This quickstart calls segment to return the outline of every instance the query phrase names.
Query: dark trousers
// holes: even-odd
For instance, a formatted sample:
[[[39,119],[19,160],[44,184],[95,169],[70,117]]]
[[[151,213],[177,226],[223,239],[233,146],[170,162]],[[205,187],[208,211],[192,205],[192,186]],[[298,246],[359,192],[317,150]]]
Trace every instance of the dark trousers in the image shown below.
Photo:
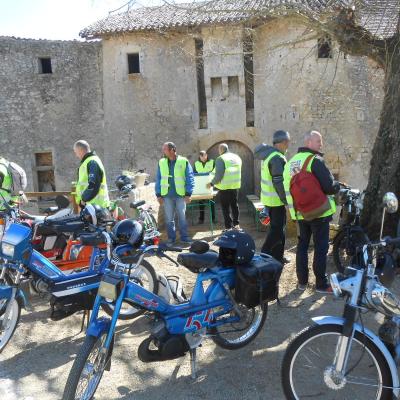
[[[324,287],[328,284],[326,273],[327,255],[329,247],[329,223],[332,219],[331,217],[319,218],[310,221],[298,220],[298,243],[296,257],[296,271],[299,284],[308,284],[308,251],[310,240],[312,234],[314,245],[313,271],[316,278],[316,287]]]
[[[205,207],[206,201],[199,201],[199,208],[200,210],[199,221],[204,221],[205,209]],[[215,222],[215,205],[213,201],[211,204],[211,211],[212,221]]]
[[[286,224],[286,210],[285,206],[278,206],[276,207],[269,207],[270,223],[270,228],[265,241],[261,249],[261,252],[266,253],[272,256],[279,261],[281,261],[283,257],[284,251],[285,242]]]
[[[238,195],[238,189],[228,189],[226,190],[220,190],[219,193],[222,211],[224,219],[225,228],[228,229],[232,228],[234,226],[239,224],[239,218]]]

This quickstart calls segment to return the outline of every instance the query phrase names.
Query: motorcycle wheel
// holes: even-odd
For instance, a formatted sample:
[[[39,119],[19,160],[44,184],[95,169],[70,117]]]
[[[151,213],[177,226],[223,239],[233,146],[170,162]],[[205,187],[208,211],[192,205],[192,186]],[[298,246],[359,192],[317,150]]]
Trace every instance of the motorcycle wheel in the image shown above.
[[[268,303],[263,303],[260,305],[253,308],[249,308],[239,303],[238,305],[243,313],[242,317],[239,321],[225,324],[209,329],[208,332],[215,344],[222,348],[229,350],[233,350],[241,348],[245,346],[255,339],[263,327],[267,316]],[[222,318],[226,318],[226,315],[219,317]]]
[[[336,236],[333,241],[333,245],[332,252],[334,264],[338,272],[343,272],[346,267],[350,265],[353,258],[356,254],[356,248],[366,243],[366,239],[362,232],[352,232],[350,238],[348,239],[345,231],[341,229]]]
[[[87,336],[73,364],[67,380],[63,395],[62,400],[89,400],[93,398],[101,379],[107,364],[109,352],[106,353],[100,352],[107,336],[106,332],[99,337]]]
[[[3,301],[3,305],[1,304],[2,300],[0,300],[0,309],[2,312],[0,318],[0,354],[6,346],[12,337],[15,331],[19,321],[21,312],[21,305],[18,299],[13,298],[7,301]],[[10,312],[7,318],[5,318],[5,310],[10,300],[12,303]]]
[[[347,372],[344,377],[335,374],[333,364],[336,353],[336,348],[343,329],[342,325],[329,324],[331,325],[315,325],[307,328],[298,334],[288,346],[284,356],[281,371],[282,386],[287,400],[309,399],[322,400],[364,399],[387,400],[392,398],[392,390],[388,388],[392,386],[392,380],[390,370],[384,356],[376,345],[367,337],[359,332],[356,332],[351,345],[351,349],[347,364]]]
[[[140,266],[131,271],[131,278],[133,282],[138,283],[147,290],[153,293],[158,294],[158,282],[157,278],[156,273],[153,266],[146,260],[142,260]],[[129,299],[125,299],[122,304],[118,319],[123,320],[129,320],[135,318],[143,313],[142,309],[135,307],[134,302],[130,301]],[[114,306],[112,302],[102,303],[102,308],[108,315],[112,316],[114,310]]]

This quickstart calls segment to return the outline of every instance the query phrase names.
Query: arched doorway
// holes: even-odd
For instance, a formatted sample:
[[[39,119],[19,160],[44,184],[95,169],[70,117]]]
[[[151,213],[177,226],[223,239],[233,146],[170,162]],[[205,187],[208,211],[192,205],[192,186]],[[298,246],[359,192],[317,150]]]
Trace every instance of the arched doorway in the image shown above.
[[[240,200],[244,200],[246,195],[254,193],[254,157],[252,151],[244,144],[238,141],[225,141],[216,143],[207,150],[209,158],[216,159],[219,155],[218,151],[218,147],[220,143],[225,143],[229,146],[229,150],[234,153],[240,156],[242,160],[242,179],[241,188],[239,192],[239,196]]]

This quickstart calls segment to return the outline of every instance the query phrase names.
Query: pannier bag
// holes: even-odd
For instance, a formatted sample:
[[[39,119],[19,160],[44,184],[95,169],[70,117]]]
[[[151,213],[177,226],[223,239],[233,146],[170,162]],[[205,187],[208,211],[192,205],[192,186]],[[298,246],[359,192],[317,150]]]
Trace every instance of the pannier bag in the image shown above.
[[[279,279],[284,265],[271,256],[262,254],[254,256],[251,262],[242,266],[236,266],[235,300],[239,303],[243,304],[249,308],[255,307],[266,301],[271,301],[277,299],[279,288]]]

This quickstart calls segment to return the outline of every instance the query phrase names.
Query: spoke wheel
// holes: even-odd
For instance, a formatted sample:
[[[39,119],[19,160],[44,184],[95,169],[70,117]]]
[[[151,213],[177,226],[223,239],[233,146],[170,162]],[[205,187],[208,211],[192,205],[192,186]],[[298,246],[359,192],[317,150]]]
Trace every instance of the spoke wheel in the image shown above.
[[[392,383],[390,371],[385,359],[374,343],[357,331],[352,341],[346,369],[343,374],[335,371],[334,362],[338,344],[343,329],[342,325],[317,325],[306,329],[291,342],[285,353],[282,365],[282,382],[285,394],[287,399],[344,400],[367,399],[386,400],[391,399],[392,390],[384,387],[391,387]]]

